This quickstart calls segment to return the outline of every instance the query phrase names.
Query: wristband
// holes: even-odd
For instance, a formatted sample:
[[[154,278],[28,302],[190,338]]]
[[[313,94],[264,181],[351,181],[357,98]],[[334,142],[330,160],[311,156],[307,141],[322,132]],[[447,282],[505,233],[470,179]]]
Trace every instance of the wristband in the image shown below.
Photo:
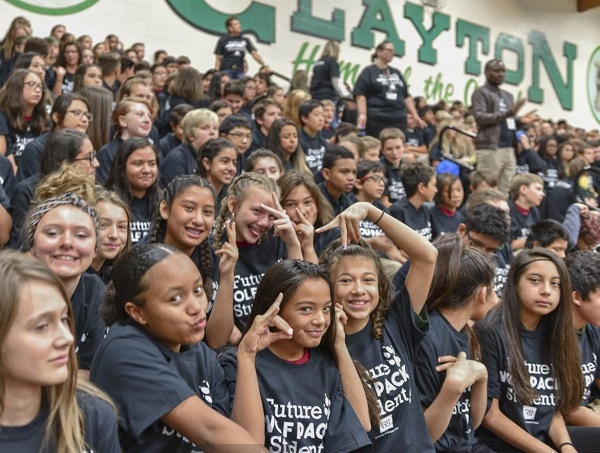
[[[573,447],[575,450],[575,447],[573,443],[569,442],[563,442],[563,443],[559,445],[559,452],[562,451],[563,446],[568,446],[566,445]]]
[[[374,225],[377,225],[380,220],[382,219],[385,214],[385,211],[382,210],[382,212],[380,216],[377,220],[377,221],[374,222]]]

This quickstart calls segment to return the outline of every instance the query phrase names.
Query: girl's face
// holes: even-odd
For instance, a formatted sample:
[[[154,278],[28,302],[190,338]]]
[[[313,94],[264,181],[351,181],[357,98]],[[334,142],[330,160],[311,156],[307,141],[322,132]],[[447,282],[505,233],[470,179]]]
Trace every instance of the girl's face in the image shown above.
[[[274,217],[260,205],[263,204],[274,209],[276,208],[273,202],[272,194],[261,188],[255,187],[249,190],[245,197],[240,203],[236,203],[232,196],[229,198],[228,203],[229,211],[235,213],[235,222],[237,241],[252,244],[256,244],[259,239],[264,233],[272,228]]]
[[[186,189],[174,198],[170,207],[163,201],[160,205],[160,214],[162,218],[167,220],[167,225],[165,238],[167,243],[183,251],[195,248],[206,240],[214,224],[215,206],[215,201],[211,191],[207,187],[191,186]]]
[[[155,90],[162,90],[164,87],[168,73],[165,67],[159,66],[155,68],[153,73],[152,80],[153,86]]]
[[[298,136],[298,131],[296,127],[292,125],[285,125],[281,128],[280,135],[280,145],[285,154],[289,156],[293,154],[297,150],[299,141]]]
[[[34,256],[45,264],[61,279],[66,279],[80,276],[91,265],[96,249],[96,235],[92,218],[86,213],[72,205],[64,205],[53,209],[43,216],[38,225],[34,234],[34,243],[31,251]]]
[[[569,144],[565,145],[561,148],[561,157],[564,162],[568,162],[573,159],[575,155],[575,151],[573,146]]]
[[[318,212],[316,201],[310,191],[305,185],[301,184],[290,191],[286,197],[281,202],[282,206],[291,220],[297,225],[302,223],[297,211],[297,207],[303,216],[313,225],[316,221]]]
[[[75,339],[70,330],[67,303],[58,289],[53,285],[40,281],[30,281],[23,286],[16,315],[5,338],[1,350],[5,389],[32,389],[63,383],[68,377],[68,369],[69,353]]]
[[[537,325],[541,317],[550,313],[556,309],[560,301],[561,293],[561,283],[559,274],[555,265],[550,260],[541,260],[533,262],[526,267],[518,281],[517,286],[517,295],[521,303],[521,321],[524,325],[533,324]]]
[[[27,107],[32,108],[36,106],[41,101],[43,92],[43,85],[42,80],[39,76],[35,74],[30,72],[25,77],[23,83],[23,99]]]
[[[137,313],[136,319],[150,334],[167,347],[178,353],[182,345],[191,345],[200,342],[204,337],[206,322],[207,297],[203,289],[202,277],[195,265],[188,256],[182,253],[176,253],[169,256],[149,269],[145,276],[150,285],[149,289],[138,296],[144,301],[144,307],[132,309]]]
[[[66,113],[62,121],[59,125],[60,128],[76,129],[86,134],[89,124],[89,120],[85,114],[89,112],[87,105],[81,100],[73,100],[70,104]]]
[[[549,140],[546,144],[546,155],[549,157],[554,157],[557,155],[558,147],[557,141],[553,140]]]
[[[309,278],[299,285],[282,310],[280,315],[290,326],[293,330],[292,338],[285,343],[285,349],[287,357],[297,359],[302,356],[306,348],[314,348],[320,345],[322,339],[330,325],[334,309],[331,298],[330,289],[325,280],[318,278]]]
[[[95,177],[96,170],[99,166],[95,151],[91,142],[88,138],[85,138],[82,144],[80,151],[77,155],[75,161],[77,165],[86,171],[91,175]]]
[[[90,66],[86,71],[83,78],[83,87],[91,86],[102,87],[102,74],[100,68],[96,66]]]
[[[105,201],[96,204],[95,208],[98,214],[100,222],[99,235],[99,248],[98,255],[105,260],[112,260],[123,250],[127,243],[128,234],[128,217],[126,211],[118,205]]]
[[[237,153],[235,149],[231,148],[223,148],[212,160],[212,161],[205,157],[202,160],[203,165],[211,182],[216,183],[222,186],[231,183],[231,182],[235,176],[237,169]]]
[[[68,66],[77,66],[79,63],[80,57],[79,52],[76,46],[72,44],[66,46],[63,52],[65,61]]]
[[[211,122],[193,128],[193,134],[190,140],[191,144],[197,149],[200,149],[208,140],[212,139],[217,138],[218,133],[218,129],[216,125]]]
[[[44,80],[45,76],[45,72],[46,66],[45,60],[40,56],[36,55],[32,57],[32,59],[30,65],[28,69],[32,71],[37,74],[40,78],[40,80]]]
[[[83,48],[84,49],[91,50],[93,45],[92,40],[90,36],[84,36],[81,41],[81,45]],[[92,52],[92,56],[93,58],[93,54]]]
[[[446,187],[442,192],[442,200],[443,206],[449,209],[456,209],[460,207],[463,201],[464,197],[464,192],[462,184],[460,180],[456,180],[451,185]]]
[[[137,197],[143,197],[147,189],[149,189],[156,180],[158,175],[157,158],[156,153],[152,147],[148,146],[143,148],[138,149],[128,156],[126,163],[126,176],[131,186],[133,194]]]
[[[89,48],[84,48],[82,51],[82,59],[81,64],[93,64],[94,62],[94,55],[93,51]]]
[[[264,157],[257,160],[254,166],[253,171],[262,175],[266,176],[275,181],[282,175],[281,170],[277,162],[274,158],[268,157]]]
[[[95,52],[95,56],[97,60],[101,55],[102,55],[106,53],[106,47],[104,43],[102,43],[97,45],[94,52]]]
[[[374,311],[379,302],[379,286],[377,269],[373,260],[363,256],[349,256],[341,258],[333,269],[332,276],[334,284],[335,302],[341,304],[348,317],[347,330],[354,332],[359,331],[367,325],[370,314]]]
[[[284,93],[282,89],[279,89],[274,92],[272,97],[281,107],[282,109],[285,105],[285,97]]]
[[[119,117],[119,123],[123,130],[121,134],[125,133],[126,137],[123,137],[124,139],[132,137],[147,137],[151,131],[152,121],[151,113],[147,107],[143,104],[135,103],[128,113]]]
[[[208,93],[210,85],[213,75],[211,74],[204,76],[202,83],[203,91],[205,94]]]

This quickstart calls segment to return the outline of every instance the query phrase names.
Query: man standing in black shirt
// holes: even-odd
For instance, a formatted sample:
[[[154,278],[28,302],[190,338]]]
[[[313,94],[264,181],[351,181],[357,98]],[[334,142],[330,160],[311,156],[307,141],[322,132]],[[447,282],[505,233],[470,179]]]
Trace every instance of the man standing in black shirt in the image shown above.
[[[258,53],[256,49],[249,39],[241,36],[241,25],[239,20],[236,16],[232,16],[227,19],[225,23],[228,33],[227,35],[222,37],[218,42],[214,52],[215,56],[215,70],[227,73],[233,79],[241,79],[245,73],[244,66],[244,61],[246,50],[250,53],[254,60],[262,66],[266,66],[264,60]]]

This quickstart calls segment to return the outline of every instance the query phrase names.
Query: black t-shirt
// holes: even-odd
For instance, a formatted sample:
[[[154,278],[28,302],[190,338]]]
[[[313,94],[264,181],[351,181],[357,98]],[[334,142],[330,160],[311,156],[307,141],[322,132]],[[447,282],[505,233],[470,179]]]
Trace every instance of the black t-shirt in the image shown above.
[[[390,67],[384,70],[375,65],[370,65],[363,69],[356,83],[353,94],[365,96],[367,101],[368,120],[379,120],[389,124],[391,119],[400,116],[406,117],[406,109],[405,98],[410,96],[406,83],[400,71],[394,68]]]
[[[511,220],[510,229],[510,236],[511,240],[527,238],[530,232],[530,227],[540,220],[540,215],[538,209],[535,207],[530,208],[527,214],[523,214],[518,210],[514,201],[509,199],[510,216]]]
[[[365,328],[354,334],[346,336],[346,343],[351,356],[363,364],[373,381],[373,388],[377,396],[380,419],[380,426],[373,426],[369,434],[373,446],[360,451],[383,452],[393,451],[421,453],[434,451],[420,403],[418,390],[416,385],[414,364],[419,346],[428,329],[427,321],[420,328],[416,324],[417,315],[414,313],[408,292],[404,287],[394,298],[383,322],[383,337],[379,340],[373,336],[373,327],[371,318]]]
[[[335,361],[318,348],[312,348],[309,360],[303,364],[293,364],[279,358],[268,349],[259,352],[256,357],[256,368],[265,421],[265,445],[273,452],[351,452],[370,443],[369,439],[349,402],[343,395],[341,379]],[[226,376],[232,401],[234,397],[237,374],[237,361],[233,347],[220,357]]]
[[[340,237],[340,229],[336,227],[336,228],[320,233],[314,233],[313,244],[315,251],[318,255],[332,242]]]
[[[318,185],[322,193],[325,198],[330,204],[332,206],[334,215],[338,215],[346,209],[357,201],[356,197],[353,192],[347,193],[342,193],[338,199],[334,199],[325,187],[325,183],[321,181]]]
[[[182,144],[171,150],[162,162],[160,166],[160,183],[161,187],[167,187],[170,182],[178,176],[195,174],[197,170],[197,165],[198,153],[191,144]]]
[[[131,240],[132,244],[136,244],[138,242],[149,233],[151,225],[153,212],[157,207],[151,205],[149,197],[140,198],[133,198],[131,209],[131,218],[130,222]]]
[[[91,364],[97,349],[104,337],[104,324],[99,313],[99,307],[105,294],[106,288],[104,284],[98,276],[87,273],[82,274],[79,282],[71,299],[75,324],[76,350],[79,360],[79,369],[90,369]]]
[[[111,171],[112,163],[116,155],[119,146],[124,142],[119,136],[105,145],[98,151],[97,155],[97,159],[99,163],[99,166],[96,171],[96,178],[97,182],[104,184],[108,178]]]
[[[302,128],[299,131],[299,138],[300,144],[305,153],[307,164],[314,175],[322,169],[323,156],[329,144],[325,138],[319,133],[314,137],[309,136]]]
[[[401,171],[400,167],[397,168],[395,167],[382,156],[381,161],[385,168],[385,175],[388,180],[388,184],[384,190],[384,195],[388,196],[390,203],[394,204],[393,203],[406,197],[405,189],[401,181]]]
[[[509,242],[502,244],[502,245],[494,256],[496,263],[494,283],[494,290],[499,297],[502,295],[504,287],[506,283],[511,264],[514,257],[511,244]]]
[[[584,379],[585,390],[582,405],[586,405],[592,402],[591,397],[592,392],[596,389],[595,381],[600,379],[600,369],[599,365],[600,351],[600,328],[588,323],[578,334],[581,355],[582,371]]]
[[[524,150],[516,156],[516,165],[515,174],[534,173],[534,174],[541,173],[545,173],[547,169],[547,165],[541,157],[532,149],[527,149],[529,150]]]
[[[77,395],[78,403],[83,413],[85,424],[85,438],[86,448],[83,453],[121,453],[117,432],[117,418],[112,408],[106,401],[79,391]],[[4,452],[17,453],[47,452],[56,451],[56,445],[52,441],[47,448],[42,449],[49,411],[48,404],[44,404],[38,415],[28,425],[16,427],[0,427],[0,450]]]
[[[453,215],[449,215],[438,206],[435,206],[430,209],[432,229],[433,239],[434,239],[445,233],[455,233],[459,225],[465,221],[464,216],[457,210],[454,211]]]
[[[446,373],[437,371],[435,367],[439,365],[438,358],[447,355],[456,356],[461,352],[465,352],[470,357],[468,337],[464,331],[456,331],[443,315],[437,311],[430,314],[429,323],[429,331],[421,343],[416,359],[415,368],[415,375],[420,394],[421,404],[425,407],[429,407],[439,394],[445,379]],[[476,441],[474,435],[474,429],[470,413],[470,389],[466,389],[460,397],[452,413],[447,429],[434,445],[437,452],[469,452]]]
[[[558,168],[558,160],[554,158],[544,158],[543,160],[547,167],[545,171],[541,171],[540,175],[544,181],[544,188],[547,193],[551,192],[554,187],[559,179]]]
[[[237,327],[242,331],[244,331],[248,317],[251,312],[254,299],[258,286],[265,272],[274,264],[287,258],[287,247],[283,241],[279,238],[270,236],[260,244],[242,246],[238,245],[239,257],[235,267],[234,291],[233,298],[234,320]]]
[[[11,197],[16,183],[13,169],[12,165],[8,159],[4,155],[0,155],[0,184],[3,188],[7,196]]]
[[[337,92],[332,84],[332,78],[339,78],[339,64],[332,56],[326,56],[314,63],[313,70],[313,74],[310,88],[310,92],[313,99],[321,100],[328,99],[335,102],[337,98]]]
[[[173,149],[182,144],[178,139],[177,139],[173,133],[169,133],[159,140],[159,148],[162,154],[163,158]]]
[[[38,174],[26,179],[15,185],[14,190],[11,196],[12,214],[13,226],[11,232],[10,247],[17,248],[21,245],[21,230],[24,223],[34,195],[35,189],[39,181],[40,174]]]
[[[243,65],[246,52],[252,53],[256,49],[248,38],[241,36],[232,36],[228,35],[220,38],[213,54],[222,56],[220,67],[220,70],[233,69],[243,71]]]
[[[419,129],[407,129],[405,133],[406,141],[406,146],[413,146],[417,147],[425,144],[422,131]]]
[[[413,204],[409,202],[408,198],[403,198],[393,204],[390,208],[390,215],[408,226],[414,230],[429,241],[432,241],[432,232],[431,215],[428,209],[424,205],[417,209]]]
[[[549,339],[551,334],[547,329],[543,320],[535,331],[527,330],[521,326],[519,330],[522,348],[527,371],[533,388],[538,395],[531,404],[524,404],[518,401],[511,384],[508,366],[509,354],[505,340],[505,335],[500,320],[480,323],[476,325],[477,334],[481,345],[483,356],[483,361],[488,371],[488,405],[494,399],[498,399],[500,411],[507,417],[525,431],[542,442],[548,442],[547,434],[552,418],[556,411],[557,398],[554,389],[554,380],[550,358]],[[483,427],[476,431],[477,438],[496,452],[513,452],[517,450]]]
[[[74,85],[74,73],[72,73],[66,72],[63,79],[62,88],[62,93],[70,93],[73,91]]]
[[[40,135],[34,131],[28,130],[23,131],[15,129],[9,124],[4,112],[0,111],[0,135],[5,136],[6,144],[6,156],[13,155],[16,165],[19,166],[21,156],[26,146],[34,139]]]
[[[119,410],[119,436],[124,452],[152,452],[189,453],[199,450],[190,441],[159,420],[189,397],[197,396],[210,407],[225,416],[229,416],[230,402],[222,368],[218,362],[215,352],[202,342],[189,346],[182,346],[180,353],[174,352],[159,342],[141,327],[132,321],[114,323],[99,348],[93,363],[90,378],[112,398]]]
[[[43,150],[49,137],[50,133],[44,133],[27,144],[22,154],[16,176],[16,182],[19,182],[40,172],[40,161]]]
[[[435,125],[431,124],[426,127],[422,129],[421,129],[425,145],[426,144],[429,148],[429,146],[434,139],[435,137],[436,132]]]

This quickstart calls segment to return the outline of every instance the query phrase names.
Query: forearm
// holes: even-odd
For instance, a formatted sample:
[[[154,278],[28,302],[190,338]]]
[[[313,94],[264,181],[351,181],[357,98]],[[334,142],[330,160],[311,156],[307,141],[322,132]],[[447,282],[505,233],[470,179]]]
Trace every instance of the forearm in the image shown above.
[[[368,404],[363,384],[345,344],[340,346],[336,346],[337,363],[342,383],[343,394],[351,405],[366,432],[370,432],[371,428]]]
[[[470,393],[470,410],[471,418],[474,429],[477,429],[481,424],[484,418],[487,405],[487,375],[485,378],[478,381],[472,385]]]
[[[406,148],[407,151],[410,152],[417,154],[426,154],[428,153],[427,148],[425,145],[417,146],[411,146],[407,145]]]
[[[220,71],[221,60],[221,56],[219,55],[215,55],[215,69],[218,71]]]
[[[350,94],[344,85],[342,80],[338,77],[332,77],[331,80],[332,85],[334,88],[337,94],[340,98],[344,98],[349,96]]]
[[[408,112],[412,114],[414,118],[420,118],[418,113],[416,110],[412,96],[410,96],[405,98],[405,104]]]
[[[288,255],[288,259],[299,259],[301,260],[305,258],[303,258],[302,249],[299,242],[296,240],[295,242],[288,244],[286,244],[287,246]]]
[[[511,241],[511,245],[513,250],[517,250],[525,248],[526,238],[522,238],[520,239],[515,239]]]
[[[238,350],[237,357],[237,377],[235,397],[232,415],[232,420],[236,422],[250,433],[259,443],[263,444],[265,439],[265,433],[264,410],[262,404],[256,371],[255,355],[244,353]]]
[[[367,102],[366,97],[361,95],[357,95],[356,97],[357,109],[359,118],[363,115],[366,119],[367,111]]]
[[[318,264],[319,260],[318,256],[312,244],[304,246],[303,246],[301,251],[303,256],[303,259],[309,262],[316,264]]]
[[[576,409],[567,415],[563,416],[566,423],[577,426],[600,427],[600,415],[592,410],[584,406],[581,406]]]
[[[449,388],[449,386],[443,385],[437,396],[429,407],[424,410],[424,414],[428,430],[431,438],[434,443],[442,436],[448,427],[452,416],[452,413],[462,393],[458,390]]]
[[[557,448],[562,444],[566,442],[572,442],[569,434],[563,417],[560,412],[556,412],[550,423],[548,431],[548,435]]]
[[[218,290],[212,310],[206,326],[206,339],[209,346],[214,350],[226,345],[234,327],[233,308],[233,296],[234,276],[231,272],[230,274],[220,276]]]
[[[251,53],[251,54],[255,61],[261,65],[262,66],[266,66],[266,65],[263,59],[260,54],[256,51],[255,51]]]

